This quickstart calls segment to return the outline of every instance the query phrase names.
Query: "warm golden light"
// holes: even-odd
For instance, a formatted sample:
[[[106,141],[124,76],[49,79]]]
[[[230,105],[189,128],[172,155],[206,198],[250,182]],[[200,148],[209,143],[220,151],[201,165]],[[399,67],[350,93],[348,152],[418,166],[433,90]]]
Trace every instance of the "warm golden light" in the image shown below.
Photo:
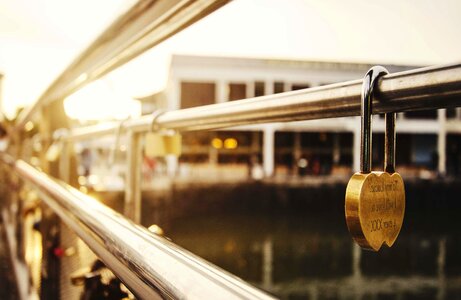
[[[116,119],[120,120],[129,117],[136,117],[141,115],[141,105],[139,101],[132,99],[127,96],[123,96],[122,93],[111,88],[102,80],[98,80],[93,83],[71,95],[65,99],[64,104],[65,111],[68,116],[73,119],[77,119],[81,121],[96,120],[109,120]]]
[[[87,183],[87,180],[85,176],[79,176],[78,179],[78,183],[83,186],[84,185]]]
[[[227,149],[236,149],[238,146],[238,141],[234,138],[227,138],[226,140],[225,138],[224,144],[224,148]]]
[[[162,236],[164,235],[164,230],[159,226],[155,224],[154,224],[150,226],[149,225],[148,230],[155,234]]]
[[[34,126],[33,122],[29,121],[24,125],[24,127],[25,131],[29,132],[29,131],[33,130]]]
[[[288,6],[285,1],[272,0],[234,1],[177,35],[108,75],[114,80],[117,86],[129,90],[129,95],[134,97],[151,94],[164,88],[171,54],[178,53],[193,55],[219,55],[245,57],[264,57],[305,58],[324,61],[390,62],[396,64],[423,65],[442,64],[459,61],[461,41],[458,37],[461,20],[459,14],[461,1],[445,1],[440,6],[436,0],[418,2],[417,9],[406,1],[382,1],[378,10],[374,1],[318,1],[292,0]],[[119,15],[136,2],[135,0],[92,0],[71,1],[71,9],[60,0],[44,1],[2,1],[0,12],[2,30],[0,36],[0,73],[4,74],[3,104],[8,116],[13,118],[18,107],[29,105],[35,101],[46,88],[75,57],[80,53]],[[392,20],[388,22],[371,22],[369,31],[381,33],[374,35],[364,35],[358,28],[363,15],[373,15],[377,21],[392,15]],[[388,45],[405,45],[405,47],[378,47],[372,51],[358,51],[372,44],[379,44],[385,39]],[[84,73],[77,79],[77,83],[87,78],[88,74]],[[283,42],[274,43],[274,36],[283,37]],[[298,39],[300,35],[310,37],[304,40]],[[239,22],[235,22],[235,15],[239,15]],[[258,43],[254,43],[254,36],[258,36]],[[79,21],[85,15],[85,23]],[[258,26],[254,26],[256,15]],[[437,24],[436,31],[433,24]]]
[[[40,166],[40,159],[38,157],[34,156],[32,158],[31,156],[30,163],[30,164],[36,167]]]
[[[212,147],[216,149],[221,149],[223,147],[223,143],[221,139],[217,138],[213,138],[211,142]]]

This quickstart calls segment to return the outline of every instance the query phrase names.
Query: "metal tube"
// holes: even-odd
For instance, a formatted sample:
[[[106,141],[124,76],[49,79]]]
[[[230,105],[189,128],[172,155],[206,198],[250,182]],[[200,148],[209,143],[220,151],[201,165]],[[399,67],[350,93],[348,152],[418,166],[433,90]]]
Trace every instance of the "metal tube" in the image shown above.
[[[126,154],[127,156],[125,176],[125,192],[124,215],[131,219],[136,223],[141,223],[141,207],[142,201],[141,197],[142,179],[141,180],[142,155],[141,134],[136,132],[129,131],[127,134],[128,138],[128,145]]]
[[[385,113],[385,144],[384,167],[384,171],[390,173],[395,173],[395,159],[396,137],[395,123],[396,121],[396,113]]]
[[[389,73],[384,67],[378,66],[373,66],[366,74],[362,82],[361,105],[361,133],[360,166],[360,173],[371,173],[372,155],[372,106],[376,84],[377,84],[379,77]],[[387,158],[387,151],[386,156]]]
[[[159,127],[173,129],[180,131],[215,129],[248,124],[304,120],[339,117],[360,116],[362,80],[356,80],[347,82],[266,96],[179,110],[165,112],[155,120]],[[393,112],[452,107],[461,105],[461,64],[424,68],[386,75],[380,79],[375,88],[372,106],[372,114],[379,114]],[[74,129],[68,138],[73,139],[86,139],[113,133],[119,123],[111,122],[80,128]],[[152,116],[144,116],[139,118],[126,121],[123,125],[126,129],[137,131],[147,131],[151,128]]]
[[[148,0],[139,0],[134,6],[121,16],[94,41],[48,88],[33,105],[21,113],[15,128],[20,131],[33,116],[39,107],[50,102],[64,98],[90,82],[99,78],[125,63],[211,13],[226,4],[230,0],[170,0],[166,1]]]
[[[64,183],[53,179],[44,173],[39,171],[21,160],[14,161],[12,157],[3,154],[1,160],[12,167],[17,174],[24,180],[35,187],[44,201],[56,212],[65,224],[69,226],[137,297],[141,299],[214,299],[218,297],[222,299],[274,299],[271,296],[185,250],[164,238],[151,233],[145,228],[136,224],[94,199],[84,194]]]
[[[372,105],[373,97],[372,95],[374,79],[373,77],[374,73],[370,70],[366,75],[363,80],[362,86],[361,105],[361,127],[360,160],[360,173],[370,173],[371,169],[372,157],[371,151],[372,137],[371,129],[372,131]]]

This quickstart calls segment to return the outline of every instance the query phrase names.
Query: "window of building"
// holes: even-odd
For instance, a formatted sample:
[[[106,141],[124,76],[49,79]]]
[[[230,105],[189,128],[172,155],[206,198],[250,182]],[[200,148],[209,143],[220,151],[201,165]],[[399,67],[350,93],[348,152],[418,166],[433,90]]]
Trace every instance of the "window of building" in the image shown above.
[[[218,163],[223,164],[250,164],[252,155],[260,156],[262,139],[262,134],[259,132],[233,131],[220,131],[216,132],[211,144],[218,152]]]
[[[395,151],[396,165],[398,165],[396,166],[411,165],[412,140],[412,134],[398,134],[397,132],[396,139],[396,153]],[[384,141],[384,136],[383,139]]]
[[[437,111],[438,110],[421,110],[419,111],[406,112],[405,114],[405,117],[409,119],[437,119],[438,114]]]
[[[338,134],[340,153],[339,165],[348,166],[352,166],[353,158],[353,134],[349,132],[345,133],[338,133]]]
[[[276,150],[282,150],[288,148],[292,148],[294,144],[294,132],[281,132],[277,131],[276,133],[275,131],[275,146]]]
[[[299,161],[304,159],[306,163],[304,170],[298,170],[298,174],[303,175],[301,174],[323,175],[330,174],[333,163],[333,134],[325,132],[302,132],[300,135],[300,146],[301,154],[300,159],[297,164],[299,167]]]
[[[275,147],[274,152],[274,157],[276,168],[282,167],[286,169],[291,169],[293,162],[293,158],[294,136],[294,132],[275,132],[275,138],[274,143]],[[283,171],[287,173],[287,170]]]
[[[304,147],[309,147],[313,148],[318,147],[317,149],[323,149],[320,147],[332,147],[333,141],[333,135],[332,133],[322,132],[319,133],[315,132],[305,132],[301,133],[301,145],[304,149]]]
[[[373,133],[372,136],[372,169],[375,170],[381,170],[384,162],[384,133]],[[399,146],[400,148],[400,144],[398,144]]]
[[[246,84],[238,83],[230,83],[229,86],[229,91],[228,100],[230,101],[234,100],[245,99],[246,97]]]
[[[264,96],[265,94],[265,83],[260,81],[256,81],[255,84],[255,89],[254,91],[255,97]]]
[[[262,132],[236,131],[217,131],[213,132],[207,131],[200,131],[196,132],[185,132],[182,136],[182,154],[179,159],[180,162],[191,163],[202,163],[210,161],[210,155],[214,154],[219,164],[240,164],[261,163],[262,136]],[[253,156],[258,158],[252,161]]]
[[[438,166],[437,141],[437,135],[422,134],[412,135],[412,153],[411,151],[412,164],[419,166],[424,166],[431,169],[436,170]]]
[[[210,141],[213,136],[213,132],[203,131],[194,131],[192,132],[184,132],[182,135],[182,154],[179,158],[179,163],[209,163],[209,149]]]
[[[311,86],[308,84],[293,84],[291,88],[292,91],[304,89],[308,88]]]
[[[447,134],[446,155],[447,175],[458,176],[461,174],[461,136],[456,134]]]
[[[187,108],[205,105],[211,104],[215,103],[215,93],[216,87],[215,83],[197,82],[181,82],[181,108]]]
[[[447,108],[446,111],[446,117],[449,119],[453,119],[457,118],[457,109],[455,108]]]
[[[397,166],[408,166],[425,167],[429,169],[437,169],[437,140],[436,135],[424,134],[397,134],[396,139],[396,154],[395,152]],[[377,170],[382,169],[384,162],[384,133],[375,133],[372,137],[372,169]]]
[[[396,139],[396,166],[425,167],[429,169],[436,170],[438,165],[437,142],[437,135],[431,134],[397,134]],[[384,159],[384,134],[381,134],[381,142],[378,141],[378,143],[376,151],[381,151],[380,156]],[[373,143],[375,143],[375,136],[373,134]],[[382,158],[379,162],[383,162]],[[381,164],[375,166],[383,166]],[[374,146],[372,150],[375,150]]]
[[[284,92],[284,82],[274,82],[273,91],[274,89],[274,94],[280,93]]]

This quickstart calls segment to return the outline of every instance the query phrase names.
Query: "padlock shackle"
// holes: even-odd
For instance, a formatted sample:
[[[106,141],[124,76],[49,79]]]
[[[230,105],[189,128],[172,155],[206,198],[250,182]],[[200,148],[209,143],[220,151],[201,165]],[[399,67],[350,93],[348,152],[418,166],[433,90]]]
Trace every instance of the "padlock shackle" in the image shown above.
[[[165,113],[165,110],[161,109],[156,109],[158,110],[154,110],[152,114],[152,119],[150,127],[150,131],[153,132],[159,131],[160,129],[159,125],[157,122],[158,118]]]
[[[396,136],[395,124],[396,120],[396,113],[385,113],[385,144],[384,167],[384,171],[390,173],[395,173],[395,152],[396,142],[395,144]]]
[[[372,155],[371,151],[372,135],[372,105],[374,89],[380,76],[390,74],[383,66],[373,66],[366,74],[363,79],[361,99],[361,144],[360,167],[360,173],[371,173]],[[385,117],[386,126],[385,141],[385,171],[388,172],[393,173],[395,168],[395,113],[387,113]]]

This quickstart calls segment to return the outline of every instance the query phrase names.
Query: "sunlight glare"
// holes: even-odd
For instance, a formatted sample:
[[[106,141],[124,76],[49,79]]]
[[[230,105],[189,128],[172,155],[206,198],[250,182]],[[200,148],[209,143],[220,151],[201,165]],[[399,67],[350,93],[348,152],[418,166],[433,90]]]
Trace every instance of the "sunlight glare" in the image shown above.
[[[124,95],[110,87],[104,80],[98,80],[93,83],[71,95],[65,99],[64,104],[65,112],[70,118],[82,121],[97,120],[118,120],[125,119],[128,117],[136,117],[141,115],[141,106],[140,102]]]

